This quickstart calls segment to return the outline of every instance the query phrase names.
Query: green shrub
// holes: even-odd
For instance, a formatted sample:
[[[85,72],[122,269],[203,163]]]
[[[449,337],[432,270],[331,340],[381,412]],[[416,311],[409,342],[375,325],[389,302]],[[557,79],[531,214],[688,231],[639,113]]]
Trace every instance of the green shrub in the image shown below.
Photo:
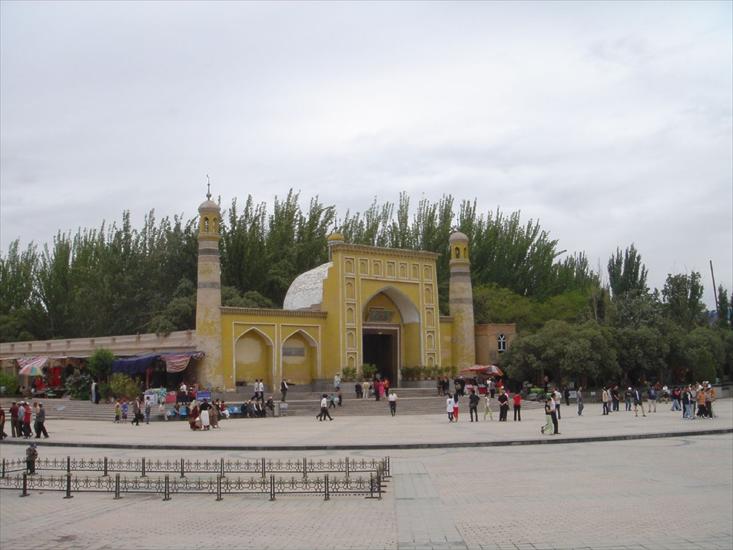
[[[356,368],[352,367],[344,367],[342,370],[342,377],[343,381],[354,381],[356,378],[356,372],[357,374]]]
[[[377,371],[377,369],[375,365],[371,364],[363,364],[362,367],[362,373],[364,378],[368,380],[371,380],[374,376]]]
[[[90,397],[92,378],[88,371],[83,371],[81,372],[76,372],[67,378],[65,384],[65,391],[70,395],[72,399],[88,400]]]
[[[0,372],[0,387],[5,387],[5,395],[17,395],[19,385],[17,377],[8,373]]]
[[[126,375],[121,373],[114,373],[110,379],[109,390],[112,397],[118,398],[122,398],[122,397],[130,399],[136,397],[140,392],[138,385],[133,379]]]

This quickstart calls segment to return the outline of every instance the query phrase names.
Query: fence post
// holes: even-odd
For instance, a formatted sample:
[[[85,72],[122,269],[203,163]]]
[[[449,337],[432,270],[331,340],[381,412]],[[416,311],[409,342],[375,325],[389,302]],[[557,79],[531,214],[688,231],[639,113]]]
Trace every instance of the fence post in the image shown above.
[[[62,498],[66,499],[70,499],[74,497],[71,494],[71,474],[67,472],[66,477],[66,495]]]
[[[377,497],[380,501],[382,498],[382,472],[381,467],[377,472],[376,479],[378,491],[378,497]]]
[[[71,473],[71,460],[70,456],[67,456],[67,474]]]
[[[141,463],[142,464],[141,469],[141,477],[146,477],[146,462],[144,457],[143,456]]]
[[[185,478],[184,459],[185,458],[181,458],[181,465],[180,476],[181,478]]]
[[[263,479],[267,478],[266,477],[266,459],[263,457],[261,460],[261,474]]]
[[[164,496],[163,501],[167,501],[171,500],[169,490],[169,476],[170,475],[166,474],[164,480]]]
[[[23,480],[22,491],[20,497],[25,497],[29,496],[27,489],[27,472],[24,472],[23,475],[22,482]]]
[[[275,501],[275,476],[271,474],[270,479],[270,501]]]
[[[115,482],[114,499],[117,500],[121,498],[120,493],[120,474],[116,472],[115,478]]]
[[[325,480],[324,487],[324,500],[326,501],[330,500],[329,489],[329,475],[325,473],[324,482]]]
[[[347,456],[345,459],[345,472],[346,478],[348,481],[349,475],[349,459]]]
[[[103,477],[108,477],[108,459],[105,455],[104,460],[104,468]]]
[[[305,482],[307,479],[307,457],[304,457],[303,460],[303,478]]]
[[[220,473],[221,477],[225,477],[224,464],[224,458],[221,458],[220,461]]]
[[[220,501],[222,500],[221,489],[221,477],[219,476],[217,476],[217,496],[216,501]]]
[[[6,466],[6,460],[4,457],[2,460],[2,468],[0,478],[5,478]]]
[[[373,478],[374,476],[371,472],[370,475],[370,481],[369,485],[370,489],[370,494],[369,498],[374,498],[374,480]]]

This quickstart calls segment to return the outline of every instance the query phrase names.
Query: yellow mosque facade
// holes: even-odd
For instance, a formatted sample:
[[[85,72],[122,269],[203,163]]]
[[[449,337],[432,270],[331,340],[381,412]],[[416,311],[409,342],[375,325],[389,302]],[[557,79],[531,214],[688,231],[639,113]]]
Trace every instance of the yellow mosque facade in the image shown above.
[[[296,384],[323,386],[347,368],[360,373],[362,364],[374,364],[381,375],[400,385],[402,367],[469,367],[476,363],[475,337],[468,240],[461,232],[450,236],[450,316],[441,316],[438,308],[437,253],[347,244],[340,234],[328,237],[329,261],[297,277],[290,286],[281,309],[238,308],[222,307],[218,245],[220,217],[219,206],[208,198],[199,208],[199,244],[196,331],[196,348],[206,353],[196,370],[198,382],[206,386],[231,389],[262,379],[271,389],[285,379]]]

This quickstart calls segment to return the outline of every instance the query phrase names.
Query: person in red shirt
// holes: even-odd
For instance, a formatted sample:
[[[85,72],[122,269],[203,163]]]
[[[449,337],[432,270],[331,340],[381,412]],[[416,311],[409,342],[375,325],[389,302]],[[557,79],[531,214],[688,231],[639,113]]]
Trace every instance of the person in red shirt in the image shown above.
[[[521,421],[521,403],[522,399],[520,393],[518,392],[513,395],[513,401],[514,421]]]
[[[32,409],[30,404],[26,402],[24,408],[24,415],[22,423],[23,429],[23,435],[25,439],[29,439],[32,435],[31,428],[31,423]]]

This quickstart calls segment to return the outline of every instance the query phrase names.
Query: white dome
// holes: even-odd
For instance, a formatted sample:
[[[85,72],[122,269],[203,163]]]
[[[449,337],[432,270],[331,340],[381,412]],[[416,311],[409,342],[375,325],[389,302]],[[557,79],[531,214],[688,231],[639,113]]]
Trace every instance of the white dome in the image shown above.
[[[328,270],[333,264],[329,262],[317,267],[298,276],[289,287],[284,300],[283,309],[288,310],[319,309],[323,299],[323,282],[327,276]]]

